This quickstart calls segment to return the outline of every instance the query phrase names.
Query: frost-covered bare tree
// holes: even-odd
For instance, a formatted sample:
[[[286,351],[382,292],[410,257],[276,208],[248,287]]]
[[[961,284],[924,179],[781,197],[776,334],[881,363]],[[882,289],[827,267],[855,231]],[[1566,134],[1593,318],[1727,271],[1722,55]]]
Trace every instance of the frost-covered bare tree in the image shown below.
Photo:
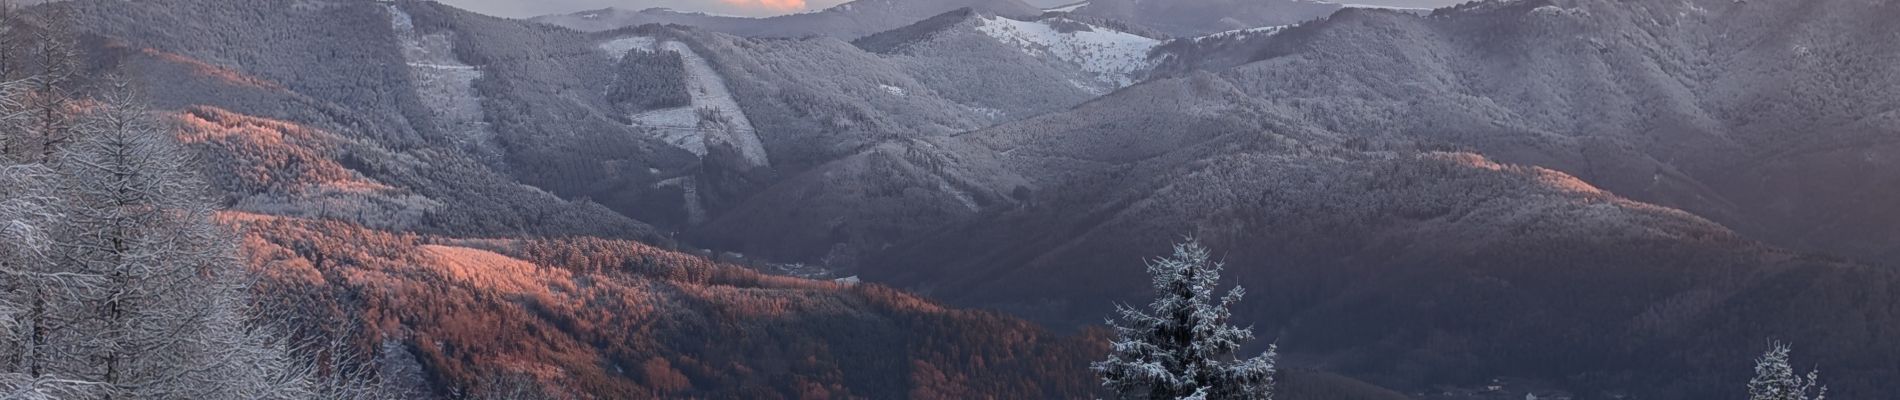
[[[30,100],[37,97],[32,87],[44,75],[23,73],[13,57],[25,51],[16,29],[19,22],[10,5],[0,3],[0,398],[17,399],[56,398],[82,398],[100,386],[84,374],[67,367],[77,364],[67,354],[62,337],[80,293],[95,288],[99,277],[66,268],[57,262],[57,241],[66,221],[60,209],[63,202],[56,174],[38,158],[26,156],[23,148],[29,133]]]
[[[1209,260],[1209,251],[1195,240],[1175,245],[1172,256],[1149,262],[1148,269],[1157,298],[1144,310],[1123,305],[1118,307],[1119,318],[1109,322],[1117,334],[1108,359],[1092,365],[1108,388],[1122,399],[1272,399],[1278,346],[1271,346],[1263,355],[1240,360],[1233,354],[1254,335],[1250,328],[1238,328],[1229,324],[1231,306],[1243,297],[1244,289],[1236,287],[1216,301],[1214,293],[1223,265]]]
[[[15,60],[14,53],[18,50],[17,41],[13,35],[16,30],[16,8],[10,0],[0,0],[0,81],[11,80],[15,78],[14,74],[18,72],[13,64]]]
[[[0,1],[0,161],[6,161],[20,145],[27,114],[24,101],[30,83],[17,64],[17,55],[22,49],[16,36],[18,23],[14,7],[10,2]]]
[[[122,88],[106,95],[86,116],[78,139],[58,156],[65,228],[59,244],[60,258],[74,272],[100,278],[97,288],[83,291],[79,299],[87,306],[68,328],[85,334],[72,342],[74,353],[60,355],[79,370],[102,384],[106,398],[298,398],[308,391],[308,378],[298,374],[285,345],[253,327],[245,317],[249,302],[231,239],[211,221],[214,211],[187,152],[136,103],[129,91]]]
[[[98,383],[60,367],[71,364],[54,339],[65,319],[60,310],[68,309],[76,295],[95,286],[96,276],[60,270],[54,260],[53,234],[61,220],[51,171],[36,164],[0,165],[0,291],[0,336],[5,346],[0,352],[0,399],[77,398],[97,387]]]
[[[98,81],[81,75],[78,46],[54,14],[39,13],[29,22],[0,2],[0,217],[0,399],[178,398],[185,399],[390,399],[368,375],[340,371],[373,371],[371,366],[344,366],[341,357],[318,362],[280,330],[259,325],[250,292],[250,278],[236,255],[235,239],[211,221],[215,209],[191,155],[123,83],[95,97],[74,89],[79,81]]]
[[[543,386],[530,377],[516,374],[500,374],[486,378],[482,388],[471,393],[468,398],[476,400],[553,400],[561,397],[547,392]]]
[[[1769,350],[1756,360],[1755,369],[1756,375],[1749,383],[1748,388],[1751,400],[1825,400],[1827,388],[1818,382],[1818,370],[1812,370],[1804,375],[1798,375],[1790,362],[1791,347],[1784,343],[1774,343]]]
[[[32,31],[31,45],[26,47],[25,61],[33,66],[31,78],[25,80],[28,93],[24,98],[26,136],[34,142],[37,160],[43,163],[50,161],[61,147],[71,143],[77,134],[75,104],[71,87],[79,77],[79,49],[76,38],[69,30],[69,22],[63,14],[54,13],[41,19]]]

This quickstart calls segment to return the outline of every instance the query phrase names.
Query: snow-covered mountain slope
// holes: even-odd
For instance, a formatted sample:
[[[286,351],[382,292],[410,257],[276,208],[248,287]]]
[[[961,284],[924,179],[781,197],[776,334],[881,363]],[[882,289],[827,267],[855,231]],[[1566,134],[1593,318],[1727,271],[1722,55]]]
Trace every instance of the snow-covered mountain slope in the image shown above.
[[[1161,44],[1160,40],[1058,17],[1031,21],[1025,21],[996,16],[986,16],[980,19],[977,30],[1032,55],[1046,56],[1072,63],[1098,80],[1120,88],[1131,85],[1155,65],[1149,56],[1152,50]]]
[[[686,88],[691,100],[689,105],[665,109],[645,111],[631,117],[634,126],[652,133],[659,139],[702,157],[707,155],[711,146],[730,146],[752,167],[770,166],[769,158],[753,124],[734,97],[726,82],[703,57],[686,44],[672,40],[661,40],[648,36],[627,36],[603,42],[598,46],[611,57],[618,59],[630,51],[665,52],[678,54],[685,72]]]
[[[1091,0],[1071,12],[1076,15],[1113,19],[1164,32],[1175,37],[1190,37],[1238,29],[1292,24],[1324,17],[1344,7],[1335,3],[1311,0]]]

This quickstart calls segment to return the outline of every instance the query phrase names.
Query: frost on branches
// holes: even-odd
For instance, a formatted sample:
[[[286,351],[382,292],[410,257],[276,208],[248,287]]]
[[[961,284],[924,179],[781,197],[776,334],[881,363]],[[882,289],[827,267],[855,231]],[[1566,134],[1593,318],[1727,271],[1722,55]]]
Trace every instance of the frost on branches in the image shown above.
[[[1750,400],[1825,400],[1826,388],[1818,383],[1818,371],[1811,371],[1804,375],[1797,375],[1790,363],[1790,347],[1783,343],[1773,343],[1772,348],[1757,359],[1755,367],[1756,375],[1748,385]]]
[[[1172,256],[1150,262],[1148,268],[1157,297],[1145,310],[1118,305],[1119,318],[1109,322],[1117,335],[1107,360],[1093,363],[1092,368],[1102,377],[1104,385],[1123,399],[1197,399],[1214,400],[1237,399],[1272,399],[1277,346],[1272,346],[1261,356],[1240,360],[1233,355],[1243,343],[1254,338],[1251,330],[1229,325],[1230,307],[1243,297],[1244,289],[1236,287],[1215,302],[1214,291],[1223,264],[1210,262],[1208,250],[1193,239],[1175,246]]]

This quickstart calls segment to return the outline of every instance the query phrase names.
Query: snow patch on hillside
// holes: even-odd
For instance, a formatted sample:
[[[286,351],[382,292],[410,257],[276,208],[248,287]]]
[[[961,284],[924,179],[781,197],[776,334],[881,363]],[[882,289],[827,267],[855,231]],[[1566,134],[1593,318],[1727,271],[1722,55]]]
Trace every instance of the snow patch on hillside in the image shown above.
[[[1193,39],[1196,43],[1212,40],[1240,39],[1258,36],[1271,36],[1279,33],[1291,26],[1282,24],[1281,26],[1273,26],[1243,29],[1215,33],[1197,37]]]
[[[689,106],[638,113],[632,116],[635,125],[644,128],[658,139],[673,146],[683,149],[698,156],[705,156],[707,152],[700,123],[700,117],[696,109]]]
[[[900,96],[906,96],[907,92],[904,88],[896,86],[885,84],[878,85],[887,92],[893,95]]]
[[[452,32],[447,31],[430,34],[420,34],[415,29],[412,17],[397,6],[389,4],[387,8],[391,15],[391,24],[402,47],[402,52],[417,93],[424,105],[436,115],[438,127],[463,146],[484,149],[491,146],[494,136],[481,105],[481,99],[474,87],[474,82],[483,76],[483,72],[477,67],[464,63],[454,57]]]
[[[1099,80],[1117,87],[1125,87],[1133,84],[1140,75],[1153,68],[1156,63],[1148,57],[1152,50],[1161,44],[1160,40],[1058,18],[1047,19],[1040,21],[1022,21],[1006,18],[991,16],[980,20],[978,30],[998,40],[1016,47],[1032,55],[1051,57],[1075,64]],[[1051,23],[1065,23],[1083,29],[1059,29]]]
[[[599,46],[611,59],[618,60],[622,58],[630,51],[637,49],[648,51],[654,51],[658,43],[655,38],[644,36],[632,36],[619,38],[600,43]]]

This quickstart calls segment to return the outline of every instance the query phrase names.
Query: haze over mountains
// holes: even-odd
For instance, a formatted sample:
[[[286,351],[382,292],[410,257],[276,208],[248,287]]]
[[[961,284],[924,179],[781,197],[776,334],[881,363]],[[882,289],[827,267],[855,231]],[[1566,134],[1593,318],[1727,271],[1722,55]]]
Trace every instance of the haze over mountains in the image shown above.
[[[1751,359],[1770,338],[1794,343],[1842,398],[1884,398],[1899,392],[1900,216],[1890,206],[1900,199],[1900,69],[1900,4],[1870,0],[1490,0],[1435,10],[1397,10],[1309,1],[1097,0],[1064,8],[1006,0],[863,0],[816,12],[761,18],[616,8],[512,21],[424,1],[312,0],[78,0],[32,7],[30,14],[69,19],[91,72],[124,71],[202,159],[226,209],[220,220],[244,229],[248,261],[267,278],[259,297],[308,315],[310,335],[348,335],[365,354],[400,366],[415,392],[437,397],[515,376],[558,396],[766,398],[1088,398],[1100,395],[1085,365],[1105,352],[1099,324],[1115,304],[1146,301],[1144,261],[1190,235],[1225,257],[1229,276],[1252,293],[1235,315],[1286,351],[1304,398],[1401,398],[1504,379],[1537,383],[1523,394],[1561,392],[1584,398],[1737,398]],[[364,321],[355,332],[330,331],[348,321]]]

